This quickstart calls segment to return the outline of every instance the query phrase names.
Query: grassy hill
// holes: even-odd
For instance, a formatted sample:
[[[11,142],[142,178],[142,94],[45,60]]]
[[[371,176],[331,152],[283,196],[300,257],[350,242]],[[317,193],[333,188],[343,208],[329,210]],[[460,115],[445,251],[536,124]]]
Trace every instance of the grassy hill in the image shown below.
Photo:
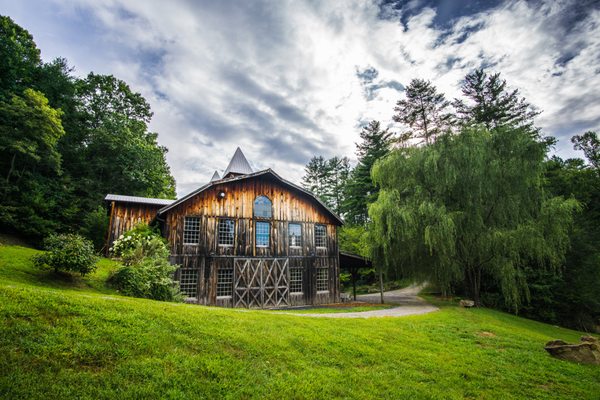
[[[414,317],[358,320],[308,318],[262,311],[230,310],[121,297],[103,284],[114,264],[104,259],[95,275],[82,279],[56,279],[53,274],[37,271],[28,260],[35,251],[24,247],[0,245],[0,398],[117,398],[121,399],[160,398],[428,398],[460,399],[541,398],[587,399],[600,398],[600,367],[579,365],[553,359],[543,351],[544,342],[556,338],[577,341],[581,333],[547,325],[486,309],[468,310],[446,304],[439,312]]]

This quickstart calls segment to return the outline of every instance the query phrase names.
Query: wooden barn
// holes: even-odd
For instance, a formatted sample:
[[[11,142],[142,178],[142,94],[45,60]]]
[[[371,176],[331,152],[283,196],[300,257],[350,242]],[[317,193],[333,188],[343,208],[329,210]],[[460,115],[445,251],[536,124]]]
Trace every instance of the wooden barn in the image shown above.
[[[140,222],[157,223],[170,246],[172,263],[182,266],[175,272],[182,291],[190,301],[202,304],[230,307],[265,308],[338,302],[340,297],[337,226],[343,225],[341,219],[310,192],[282,178],[270,169],[254,172],[238,147],[222,178],[216,172],[210,182],[177,201],[107,194],[106,199],[110,205],[110,225],[107,248],[124,232]]]

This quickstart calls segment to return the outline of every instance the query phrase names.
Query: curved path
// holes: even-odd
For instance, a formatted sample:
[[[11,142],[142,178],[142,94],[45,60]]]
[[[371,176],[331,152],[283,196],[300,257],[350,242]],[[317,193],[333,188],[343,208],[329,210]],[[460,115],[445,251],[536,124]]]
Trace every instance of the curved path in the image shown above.
[[[412,285],[408,287],[392,291],[384,292],[384,301],[388,304],[397,304],[399,307],[378,310],[359,312],[337,313],[285,313],[291,315],[325,318],[363,318],[386,317],[396,317],[429,313],[439,310],[439,309],[417,296],[423,286]],[[380,304],[380,293],[375,294],[357,295],[357,301],[376,304]]]

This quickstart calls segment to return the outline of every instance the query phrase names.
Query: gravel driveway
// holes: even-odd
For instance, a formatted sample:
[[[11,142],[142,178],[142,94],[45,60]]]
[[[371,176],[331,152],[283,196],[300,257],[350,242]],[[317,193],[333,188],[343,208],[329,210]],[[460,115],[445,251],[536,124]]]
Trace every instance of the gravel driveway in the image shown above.
[[[423,314],[433,312],[438,310],[438,308],[428,303],[424,300],[417,296],[423,286],[413,285],[409,287],[392,291],[384,292],[384,302],[388,304],[397,304],[399,307],[377,310],[360,312],[338,313],[285,313],[291,315],[325,318],[364,318],[387,317],[396,317]],[[378,304],[380,303],[380,293],[375,294],[357,295],[357,301]]]

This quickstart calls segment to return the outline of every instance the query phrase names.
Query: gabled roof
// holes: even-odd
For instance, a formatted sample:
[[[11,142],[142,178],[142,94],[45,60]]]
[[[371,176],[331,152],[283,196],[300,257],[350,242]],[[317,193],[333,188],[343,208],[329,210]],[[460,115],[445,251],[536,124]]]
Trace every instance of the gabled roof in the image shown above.
[[[210,182],[214,181],[219,180],[221,179],[217,171],[215,171],[211,179],[210,178]]]
[[[241,174],[243,175],[250,174],[253,172],[251,167],[244,155],[238,146],[229,164],[225,170],[223,174],[223,178],[227,178],[228,174]]]
[[[178,200],[162,208],[158,211],[158,215],[161,215],[180,204],[210,188],[217,185],[248,179],[260,176],[271,176],[281,184],[306,195],[318,203],[323,208],[326,213],[339,223],[339,225],[343,225],[342,219],[325,205],[321,200],[309,191],[300,186],[297,185],[282,178],[270,169],[260,171],[215,181],[212,181]]]
[[[135,196],[131,196],[112,194],[107,194],[104,200],[107,201],[112,201],[134,203],[145,204],[166,206],[172,204],[175,200],[164,199],[152,198],[141,197]]]

